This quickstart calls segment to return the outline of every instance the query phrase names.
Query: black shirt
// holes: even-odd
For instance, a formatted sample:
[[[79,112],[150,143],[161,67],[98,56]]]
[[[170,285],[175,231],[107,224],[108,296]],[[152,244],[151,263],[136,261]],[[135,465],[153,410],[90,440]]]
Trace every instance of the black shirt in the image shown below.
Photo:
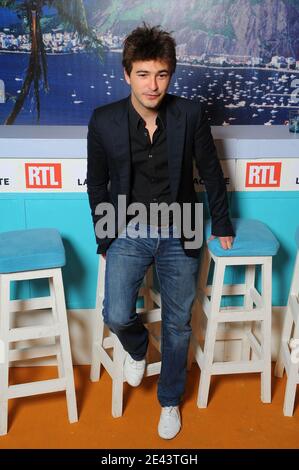
[[[130,100],[129,109],[129,125],[132,168],[131,181],[132,181],[130,202],[136,202],[143,203],[146,208],[148,217],[147,222],[149,225],[150,204],[155,203],[159,204],[163,202],[170,204],[174,202],[171,193],[169,179],[167,149],[167,125],[165,104],[161,106],[156,121],[157,127],[152,138],[152,143],[144,119],[137,113]],[[158,225],[161,225],[160,212],[159,217]],[[172,223],[171,211],[169,223]],[[128,216],[128,220],[135,216]],[[136,213],[139,219],[140,215]],[[163,224],[169,221],[163,221]]]

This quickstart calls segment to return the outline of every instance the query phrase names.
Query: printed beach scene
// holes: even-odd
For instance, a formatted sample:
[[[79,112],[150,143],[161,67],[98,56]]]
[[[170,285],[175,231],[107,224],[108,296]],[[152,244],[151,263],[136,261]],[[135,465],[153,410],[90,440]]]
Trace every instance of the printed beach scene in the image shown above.
[[[280,0],[199,0],[195,2],[169,0],[166,5],[159,1],[129,0],[92,0],[64,2],[42,0],[12,1],[0,0],[0,124],[31,125],[86,125],[94,108],[125,97],[130,93],[124,79],[121,58],[122,43],[127,33],[144,21],[150,24],[158,24],[172,32],[176,40],[178,64],[169,89],[169,93],[201,102],[206,106],[210,123],[221,126],[258,124],[266,126],[288,124],[290,111],[299,110],[299,0],[288,1]]]

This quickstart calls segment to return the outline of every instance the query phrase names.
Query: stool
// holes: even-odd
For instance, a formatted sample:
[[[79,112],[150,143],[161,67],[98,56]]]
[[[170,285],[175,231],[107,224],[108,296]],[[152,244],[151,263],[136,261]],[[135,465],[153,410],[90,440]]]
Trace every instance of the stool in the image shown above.
[[[299,226],[296,232],[295,238],[297,246],[297,252],[295,264],[291,286],[289,294],[286,314],[284,322],[280,348],[274,374],[278,377],[282,377],[285,368],[287,375],[287,382],[284,401],[283,412],[285,416],[292,416],[293,414],[297,384],[299,383],[299,359],[298,355],[299,339]]]
[[[78,421],[71,354],[61,269],[65,262],[65,254],[63,244],[59,232],[54,229],[33,229],[0,233],[0,342],[4,353],[0,365],[0,435],[7,434],[8,399],[61,391],[66,391],[67,404],[69,421],[74,422]],[[57,355],[59,378],[9,386],[8,374],[10,362],[50,356]],[[41,278],[49,279],[50,296],[23,300],[10,300],[10,281],[30,280]],[[26,327],[10,328],[10,314],[14,312],[21,312],[52,308],[52,322],[50,326],[41,325]],[[30,348],[16,349],[14,345],[11,349],[9,343],[55,337],[55,344]]]
[[[101,310],[104,298],[105,284],[105,274],[106,262],[105,258],[100,257],[99,262],[96,301],[96,307],[94,311],[93,335],[92,348],[92,359],[90,377],[91,381],[95,382],[99,380],[101,364],[102,364],[112,378],[112,417],[121,417],[123,412],[123,383],[126,382],[123,371],[125,352],[120,342],[115,334],[114,335],[104,323]],[[136,308],[136,312],[141,315],[143,322],[149,330],[149,339],[151,344],[160,352],[160,342],[159,333],[157,330],[157,322],[161,322],[161,303],[160,294],[153,287],[153,269],[151,265],[145,276],[144,284],[139,291],[139,297],[143,298],[144,306]],[[150,363],[148,356],[145,376],[151,376],[160,373],[161,365],[160,361]]]
[[[256,220],[233,219],[232,221],[236,235],[232,249],[228,250],[223,250],[218,239],[211,240],[203,249],[203,257],[199,276],[198,297],[207,320],[204,346],[203,350],[196,335],[196,316],[193,316],[192,326],[194,331],[191,341],[194,351],[195,359],[201,370],[197,406],[204,409],[207,405],[211,375],[257,372],[261,372],[261,400],[266,403],[271,402],[271,342],[272,258],[276,253],[279,247],[278,242],[267,226]],[[242,340],[242,346],[241,361],[214,361],[215,346],[217,340],[226,341],[234,339]],[[245,284],[223,284],[226,266],[245,266]],[[240,295],[244,297],[244,304],[240,307],[221,307],[221,300],[223,295]],[[233,335],[227,328],[227,323],[244,322],[244,335]],[[261,294],[255,287],[255,273],[257,264],[261,266]],[[252,324],[255,320],[261,323],[261,338],[260,343],[252,330]],[[212,285],[207,285],[211,261],[215,261]],[[211,227],[209,223],[205,229],[206,240],[210,237]],[[225,329],[223,336],[219,336],[218,325]],[[251,351],[255,353],[255,358],[251,357]]]

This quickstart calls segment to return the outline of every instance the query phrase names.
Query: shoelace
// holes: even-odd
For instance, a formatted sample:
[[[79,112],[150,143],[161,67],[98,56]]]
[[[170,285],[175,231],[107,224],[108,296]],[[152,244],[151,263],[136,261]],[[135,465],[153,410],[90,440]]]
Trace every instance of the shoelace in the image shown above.
[[[163,413],[169,415],[171,415],[174,410],[176,414],[177,412],[177,411],[176,407],[172,406],[168,406],[170,407],[163,407]]]
[[[143,364],[142,361],[137,361],[130,357],[129,359],[129,363],[134,367],[137,369],[139,369],[143,368]]]

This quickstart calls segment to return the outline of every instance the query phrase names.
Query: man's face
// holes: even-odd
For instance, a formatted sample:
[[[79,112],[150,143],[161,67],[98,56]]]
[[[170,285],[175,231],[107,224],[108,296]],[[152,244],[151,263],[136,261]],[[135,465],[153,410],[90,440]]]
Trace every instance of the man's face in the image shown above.
[[[139,61],[133,62],[132,70],[130,76],[125,72],[125,78],[127,82],[131,87],[131,93],[132,103],[138,111],[147,110],[157,110],[168,89],[171,77],[169,64],[166,62],[158,60],[150,60],[148,61]]]

